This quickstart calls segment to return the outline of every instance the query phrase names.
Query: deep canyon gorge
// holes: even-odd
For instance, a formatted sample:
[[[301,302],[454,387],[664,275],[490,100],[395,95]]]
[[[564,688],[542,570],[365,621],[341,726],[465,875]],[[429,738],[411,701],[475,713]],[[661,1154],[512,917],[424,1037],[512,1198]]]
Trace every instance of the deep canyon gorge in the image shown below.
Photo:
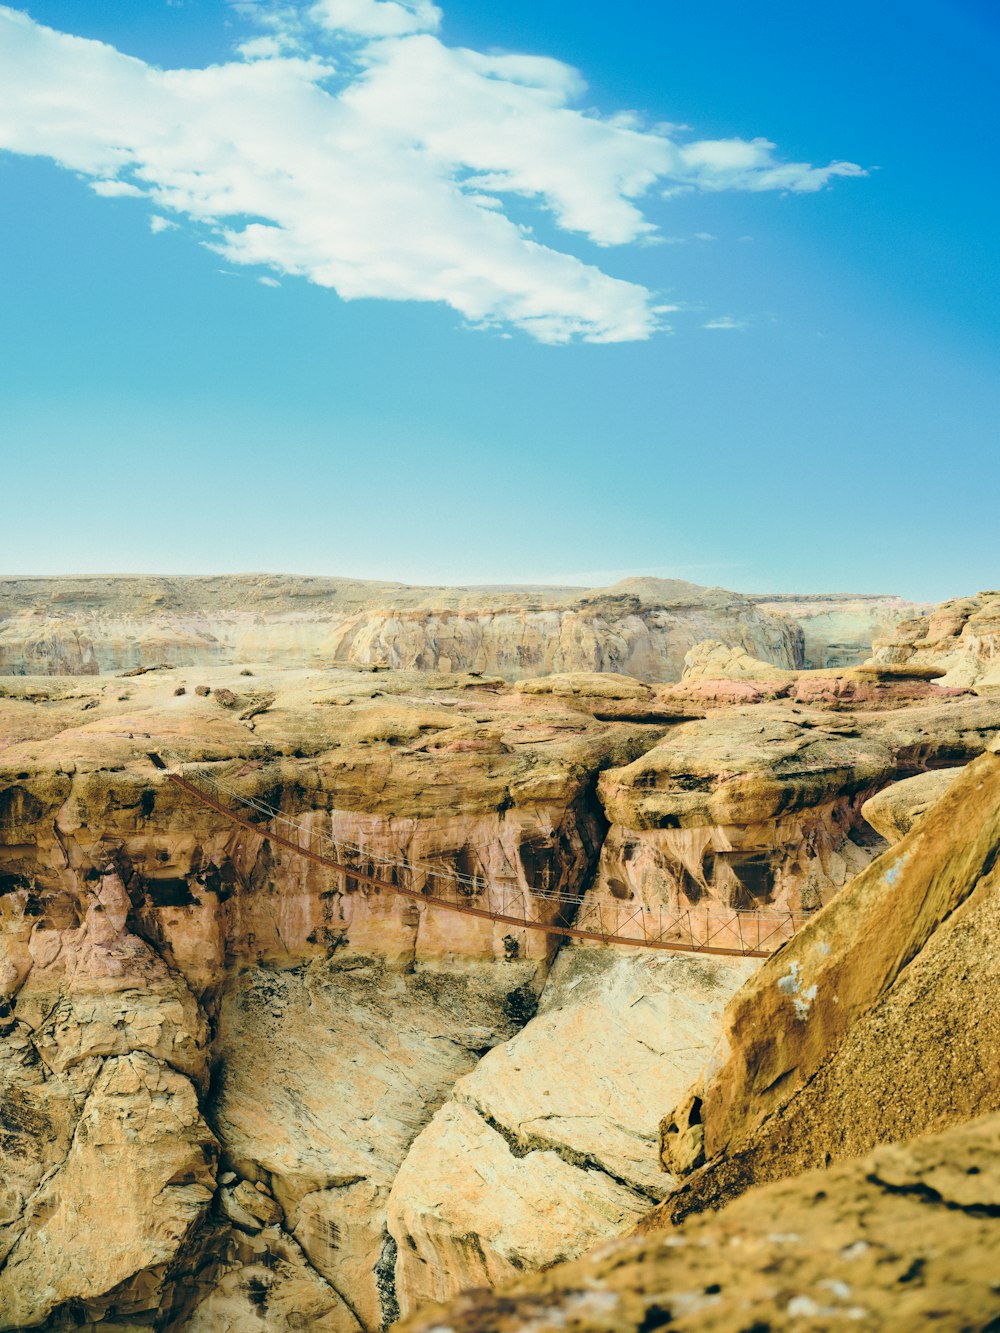
[[[936,606],[872,596],[747,595],[648,578],[599,589],[448,589],[243,575],[230,578],[6,579],[0,595],[0,1329],[321,1330],[578,1330],[898,1327],[987,1328],[1000,1311],[992,1261],[1000,1236],[997,895],[1000,890],[1000,592],[985,592]],[[786,916],[800,928],[766,959],[605,945],[455,912],[355,882],[273,840],[283,826],[303,847],[350,846],[370,874],[403,862],[456,878],[473,907],[539,891],[566,897],[566,924],[602,912]],[[259,809],[251,828],[234,826],[172,784],[168,772],[206,774]]]

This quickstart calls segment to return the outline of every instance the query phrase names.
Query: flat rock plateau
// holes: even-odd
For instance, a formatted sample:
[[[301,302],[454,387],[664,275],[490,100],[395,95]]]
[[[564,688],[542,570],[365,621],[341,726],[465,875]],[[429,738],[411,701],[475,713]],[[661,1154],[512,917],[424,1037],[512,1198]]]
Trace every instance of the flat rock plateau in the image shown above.
[[[449,589],[251,576],[237,578],[23,579],[0,582],[0,1330],[379,1330],[470,1333],[562,1330],[1000,1328],[1000,942],[1000,593],[920,608],[889,597],[753,597],[664,580],[630,580],[611,589]],[[790,939],[766,958],[609,945],[534,928],[663,914],[681,921],[789,922]],[[257,802],[241,825],[177,787],[170,773],[214,781],[228,803]],[[383,889],[299,854],[340,847]],[[452,876],[468,912],[448,912],[426,895],[434,876]],[[490,919],[517,897],[532,905],[521,924]],[[390,891],[405,861],[416,897]],[[557,920],[531,891],[560,895]],[[714,940],[738,950],[731,923]]]

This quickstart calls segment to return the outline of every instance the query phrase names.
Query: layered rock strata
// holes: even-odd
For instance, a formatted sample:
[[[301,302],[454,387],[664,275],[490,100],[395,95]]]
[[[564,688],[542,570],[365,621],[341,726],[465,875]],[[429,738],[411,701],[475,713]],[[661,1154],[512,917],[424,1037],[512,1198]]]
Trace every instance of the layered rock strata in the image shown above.
[[[454,874],[469,902],[489,911],[539,888],[563,893],[566,920],[603,901],[626,913],[692,890],[675,867],[705,867],[708,847],[747,891],[738,854],[762,849],[772,877],[750,901],[788,907],[819,866],[833,891],[840,832],[866,862],[876,849],[857,808],[876,788],[932,765],[964,763],[998,735],[1000,716],[991,700],[948,696],[885,711],[802,707],[787,697],[740,709],[716,707],[678,725],[661,687],[603,672],[510,685],[480,677],[392,672],[171,670],[120,678],[8,678],[0,708],[0,931],[3,993],[0,1236],[0,1327],[147,1326],[178,1329],[315,1326],[353,1333],[471,1281],[498,1281],[627,1231],[672,1182],[655,1170],[656,1117],[681,1094],[715,1042],[722,1008],[754,964],[572,947],[558,957],[552,936],[373,891],[275,842],[272,827],[305,848],[350,847],[353,864],[388,876],[401,858],[419,867],[410,883],[418,892],[428,873]],[[152,751],[279,811],[287,825],[234,826],[181,791],[148,761]],[[741,904],[715,869],[700,899],[727,911]],[[116,1201],[104,1230],[72,1221],[93,1218],[90,1187]]]
[[[671,1219],[714,1206],[751,1186],[867,1151],[874,1146],[1000,1109],[1000,1021],[994,999],[1000,985],[1000,955],[995,928],[1000,902],[1000,753],[987,753],[951,781],[941,799],[752,977],[725,1012],[722,1037],[699,1082],[662,1126],[662,1158],[669,1169],[694,1173],[664,1207]]]
[[[742,923],[720,921],[720,909],[767,913],[775,930],[786,931],[780,917],[820,908],[885,846],[862,816],[863,805],[880,789],[905,776],[970,760],[1000,735],[997,704],[981,699],[943,697],[941,703],[850,715],[771,704],[714,711],[704,719],[680,724],[631,764],[601,774],[598,791],[611,826],[602,846],[598,873],[579,910],[578,921],[615,922],[636,911],[650,932],[684,939],[690,933],[717,946],[739,947],[745,940]]]
[[[890,637],[899,623],[932,610],[933,604],[908,602],[901,598],[888,595],[827,594],[808,596],[783,594],[775,596],[757,596],[752,599],[765,611],[788,616],[801,628],[803,635],[802,665],[808,668],[824,669],[849,667],[862,662],[868,657],[873,641]]]
[[[921,812],[920,778],[890,790],[895,834],[909,786],[914,817],[902,837],[747,981],[725,1010],[722,1038],[700,1078],[661,1128],[661,1149],[668,1169],[685,1177],[683,1184],[641,1221],[636,1234],[493,1292],[481,1289],[420,1312],[402,1326],[406,1333],[501,1333],[505,1330],[702,1330],[888,1328],[990,1329],[1000,1318],[995,1258],[1000,1214],[1000,1063],[996,1005],[1000,967],[995,927],[1000,899],[1000,753],[985,753],[949,779],[937,802]]]
[[[199,678],[158,671],[124,681],[25,680],[3,711],[0,931],[3,941],[5,1113],[1,1328],[87,1319],[111,1324],[154,1309],[172,1327],[240,1326],[241,1312],[266,1310],[270,1327],[292,1327],[299,1308],[334,1329],[376,1328],[394,1312],[394,1247],[384,1228],[388,1191],[409,1146],[463,1073],[531,1018],[554,947],[548,936],[369,892],[255,833],[230,825],[174,787],[146,756],[161,749],[280,809],[304,847],[349,843],[369,869],[404,856],[440,872],[460,871],[472,902],[538,887],[576,892],[596,859],[605,825],[592,788],[596,769],[634,756],[652,739],[645,730],[463,680],[363,674],[214,677],[204,692]],[[71,1220],[99,1208],[104,1172],[114,1177],[112,1231],[88,1226],[67,1240]]]
[[[1000,591],[983,591],[974,596],[947,601],[923,616],[902,620],[891,634],[877,637],[874,642],[874,657],[879,662],[938,669],[944,684],[973,687],[980,692],[1000,690]]]
[[[782,666],[802,663],[802,632],[793,619],[740,594],[674,580],[630,579],[606,589],[552,588],[421,588],[335,579],[235,576],[227,578],[161,578],[11,579],[0,582],[0,674],[111,674],[169,663],[182,667],[227,665],[326,666],[332,663],[451,673],[474,670],[510,679],[576,670],[626,672],[654,682],[679,678],[685,652],[700,640],[717,637]]]

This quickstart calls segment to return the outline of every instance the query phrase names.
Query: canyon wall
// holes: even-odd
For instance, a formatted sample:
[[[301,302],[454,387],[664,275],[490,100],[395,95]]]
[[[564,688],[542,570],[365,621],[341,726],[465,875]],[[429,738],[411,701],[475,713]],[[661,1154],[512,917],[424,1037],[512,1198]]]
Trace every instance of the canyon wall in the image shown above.
[[[785,911],[827,901],[885,845],[862,817],[861,804],[903,776],[968,762],[1000,737],[997,703],[928,683],[915,699],[907,674],[829,677],[810,703],[766,689],[736,705],[697,693],[705,679],[659,687],[609,673],[537,678],[510,685],[467,674],[198,668],[129,676],[21,676],[0,682],[0,1329],[156,1325],[164,1330],[267,1328],[373,1329],[474,1282],[501,1282],[626,1232],[681,1180],[656,1167],[657,1119],[684,1092],[717,1042],[726,1002],[756,971],[757,961],[602,948],[405,899],[309,861],[273,840],[276,831],[304,848],[350,848],[354,867],[392,877],[391,862],[409,861],[418,893],[428,874],[455,875],[468,904],[487,911],[521,899],[536,922],[557,911],[579,925],[602,911]],[[181,771],[212,776],[224,796],[265,802],[244,829],[192,799],[148,760],[152,751]],[[565,895],[566,905],[529,898],[531,888]]]
[[[686,652],[702,640],[715,638],[783,668],[863,661],[874,638],[914,608],[893,598],[756,598],[676,580],[628,579],[609,588],[424,588],[330,579],[245,575],[215,578],[147,577],[0,580],[0,674],[114,674],[167,662],[180,667],[233,665],[382,667],[437,672],[476,671],[510,680],[558,672],[622,672],[650,682],[679,680]]]
[[[880,663],[937,669],[943,684],[974,687],[981,692],[1000,690],[1000,591],[983,591],[971,597],[955,599],[941,604],[925,616],[907,619],[898,624],[892,634],[876,637],[874,659]]]
[[[1000,1316],[995,1259],[1000,1241],[1000,1032],[995,1001],[1000,974],[996,929],[1000,892],[1000,756],[994,747],[957,772],[922,775],[882,791],[871,810],[893,836],[893,844],[752,975],[726,1008],[718,1044],[700,1077],[661,1126],[661,1149],[668,1172],[682,1180],[627,1238],[612,1240],[584,1257],[422,1310],[402,1326],[407,1333],[510,1333],[528,1327],[539,1332],[619,1333],[660,1328],[720,1333],[751,1329],[907,1328],[990,1329]]]
[[[902,621],[915,619],[935,609],[931,603],[911,603],[899,597],[889,595],[825,594],[809,596],[782,594],[774,596],[756,596],[752,599],[763,611],[786,616],[801,628],[803,639],[802,667],[817,669],[849,667],[861,662],[870,655],[873,642],[891,636]]]

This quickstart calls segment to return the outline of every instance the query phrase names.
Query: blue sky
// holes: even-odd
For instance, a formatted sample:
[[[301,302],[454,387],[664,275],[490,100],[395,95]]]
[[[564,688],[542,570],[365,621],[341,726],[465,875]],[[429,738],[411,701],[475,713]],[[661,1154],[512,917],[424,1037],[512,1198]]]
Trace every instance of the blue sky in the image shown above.
[[[995,174],[1000,20],[989,4],[919,0],[824,4],[621,0],[613,9],[576,0],[388,4],[375,0],[234,4],[219,0],[39,0],[0,8],[0,330],[0,434],[6,483],[0,566],[5,573],[271,570],[447,582],[605,582],[644,572],[745,589],[894,591],[917,598],[943,598],[1000,583],[997,244],[1000,196]]]

